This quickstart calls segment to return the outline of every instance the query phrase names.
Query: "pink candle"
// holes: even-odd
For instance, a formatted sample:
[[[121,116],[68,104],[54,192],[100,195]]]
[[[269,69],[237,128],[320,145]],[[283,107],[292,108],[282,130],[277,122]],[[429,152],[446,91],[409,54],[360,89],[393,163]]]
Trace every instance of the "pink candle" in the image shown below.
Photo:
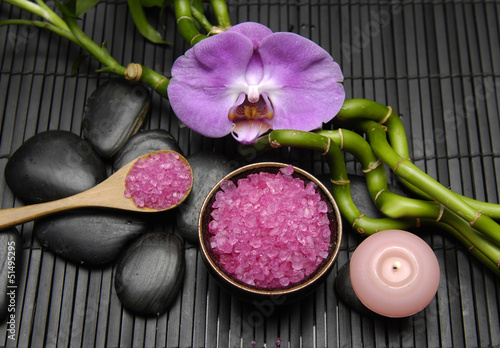
[[[350,262],[350,276],[353,289],[360,301],[368,308],[374,312],[387,317],[405,317],[410,316],[424,309],[431,301],[436,294],[439,283],[440,273],[438,261],[433,251],[426,242],[412,233],[398,230],[379,231],[365,240],[355,249]]]

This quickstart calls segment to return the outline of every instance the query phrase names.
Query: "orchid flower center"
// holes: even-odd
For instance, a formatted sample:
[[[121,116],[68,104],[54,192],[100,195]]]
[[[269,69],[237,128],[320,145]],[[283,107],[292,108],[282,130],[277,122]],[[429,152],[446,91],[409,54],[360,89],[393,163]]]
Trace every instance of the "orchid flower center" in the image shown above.
[[[272,127],[270,122],[274,116],[274,111],[270,100],[265,92],[260,94],[257,86],[250,86],[247,94],[241,93],[234,105],[230,109],[228,115],[228,119],[233,122],[232,136],[242,143],[251,143]]]

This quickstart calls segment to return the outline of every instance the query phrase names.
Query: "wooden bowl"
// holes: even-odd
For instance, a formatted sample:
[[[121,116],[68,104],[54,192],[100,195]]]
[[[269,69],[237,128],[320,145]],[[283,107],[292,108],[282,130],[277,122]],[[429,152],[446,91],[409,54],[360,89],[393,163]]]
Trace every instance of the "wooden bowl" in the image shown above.
[[[328,217],[330,221],[331,240],[327,256],[314,272],[302,280],[284,287],[276,288],[265,288],[249,285],[238,280],[223,269],[219,263],[210,245],[209,223],[212,219],[211,214],[214,209],[212,205],[215,200],[215,195],[220,189],[220,184],[226,180],[231,180],[236,184],[239,179],[244,178],[250,174],[262,172],[278,173],[281,169],[289,166],[288,164],[273,162],[261,162],[242,167],[230,173],[220,180],[211,190],[203,202],[198,221],[198,232],[201,254],[205,264],[211,274],[220,285],[230,293],[246,301],[256,301],[272,299],[275,304],[289,303],[307,295],[323,282],[332,269],[338,254],[342,238],[342,219],[337,205],[329,190],[314,176],[299,168],[293,167],[294,171],[293,176],[301,178],[306,184],[312,181],[316,186],[316,190],[321,196],[322,200],[326,202],[328,207]]]

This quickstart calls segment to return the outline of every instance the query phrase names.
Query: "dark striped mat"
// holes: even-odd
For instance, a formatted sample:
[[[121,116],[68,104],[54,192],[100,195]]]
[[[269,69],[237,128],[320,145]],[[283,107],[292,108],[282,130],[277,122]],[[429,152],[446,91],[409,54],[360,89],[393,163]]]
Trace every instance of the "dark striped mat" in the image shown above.
[[[398,320],[375,320],[352,311],[338,299],[333,287],[337,271],[348,259],[359,240],[348,230],[334,271],[323,286],[304,300],[282,309],[268,305],[252,306],[231,297],[209,277],[196,247],[188,246],[186,250],[187,269],[182,293],[166,315],[147,319],[133,316],[122,308],[113,287],[113,268],[89,269],[63,260],[42,248],[32,235],[32,222],[19,227],[24,243],[22,278],[17,292],[16,341],[8,340],[6,323],[0,324],[0,346],[39,347],[251,347],[254,339],[257,347],[274,347],[279,336],[283,347],[487,347],[500,345],[500,280],[467,253],[461,244],[437,231],[422,231],[422,236],[434,249],[440,263],[442,276],[437,296],[425,310],[411,317]],[[294,1],[271,0],[233,1],[228,3],[232,22],[258,21],[277,31],[292,31],[312,39],[330,52],[343,68],[347,98],[368,98],[393,107],[402,117],[410,142],[410,151],[416,164],[446,186],[467,196],[498,203],[500,191],[500,1]],[[73,44],[47,31],[33,28],[11,26],[0,28],[0,168],[3,172],[8,157],[29,137],[49,129],[61,129],[80,134],[85,99],[107,76],[94,72],[100,67],[94,60],[85,60],[73,75],[72,65],[82,52]],[[120,63],[140,62],[168,76],[173,60],[187,49],[176,29],[173,14],[167,11],[164,17],[166,39],[174,43],[173,47],[160,47],[145,42],[135,29],[125,1],[104,0],[87,14],[82,27],[97,43],[106,40],[109,51]],[[144,126],[148,129],[165,128],[175,135],[186,155],[208,148],[230,157],[236,154],[236,146],[231,138],[213,140],[201,137],[182,127],[170,113],[167,101],[154,94],[151,113]],[[288,152],[282,149],[283,161],[290,161],[318,175],[325,174],[328,168],[319,155],[308,151]],[[13,195],[2,176],[0,183],[1,207],[6,208],[22,205]],[[29,14],[2,2],[0,6],[0,20],[11,18],[32,18]],[[347,155],[349,173],[360,174],[360,167]],[[176,227],[166,223],[157,227],[170,231]]]

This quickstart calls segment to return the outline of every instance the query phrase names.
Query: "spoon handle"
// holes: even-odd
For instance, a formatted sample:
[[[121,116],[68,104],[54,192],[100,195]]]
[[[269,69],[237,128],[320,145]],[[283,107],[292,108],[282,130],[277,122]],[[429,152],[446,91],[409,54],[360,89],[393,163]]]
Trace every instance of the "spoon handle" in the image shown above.
[[[75,204],[74,196],[69,197],[53,201],[42,203],[0,210],[0,230],[20,224],[51,214],[79,207]]]

